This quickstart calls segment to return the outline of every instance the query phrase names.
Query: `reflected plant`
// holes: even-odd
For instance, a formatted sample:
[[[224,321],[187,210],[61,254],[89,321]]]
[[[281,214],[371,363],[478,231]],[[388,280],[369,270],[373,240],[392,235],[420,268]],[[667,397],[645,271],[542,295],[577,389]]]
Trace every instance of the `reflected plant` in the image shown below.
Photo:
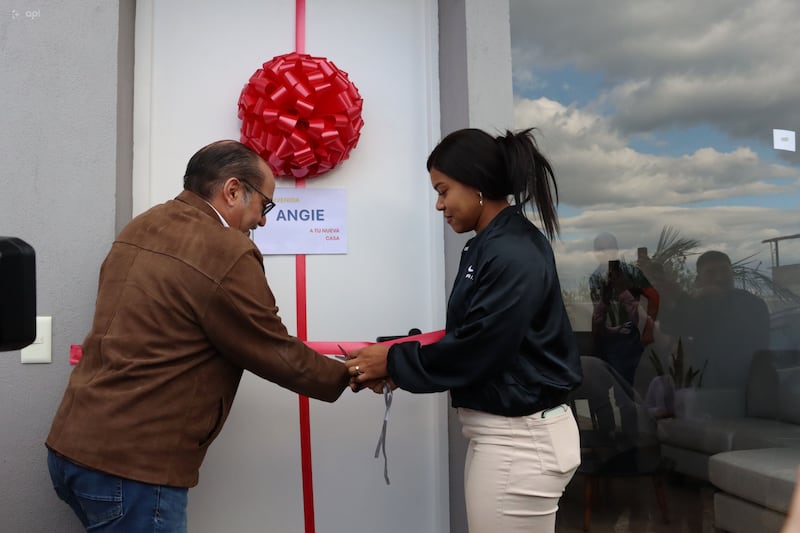
[[[698,240],[680,236],[680,231],[668,225],[662,228],[655,251],[652,256],[651,261],[660,266],[661,274],[667,279],[676,283],[688,292],[693,287],[694,277],[686,265],[687,258],[691,255],[697,255],[696,248],[701,244]]]
[[[562,289],[562,298],[565,304],[568,305],[578,303],[583,303],[591,301],[590,296],[590,291],[587,277],[580,282],[577,288],[573,289]]]
[[[762,297],[775,296],[782,302],[796,305],[800,305],[800,297],[789,289],[773,282],[771,277],[760,270],[762,263],[751,260],[755,254],[731,263],[735,280],[743,289],[758,295]]]
[[[700,388],[702,384],[703,375],[709,361],[705,360],[702,369],[696,369],[690,365],[686,367],[685,356],[681,339],[679,337],[676,352],[670,355],[670,362],[669,367],[665,370],[662,362],[654,350],[650,350],[650,360],[658,376],[669,375],[676,389],[695,387]],[[693,385],[696,379],[698,384]]]

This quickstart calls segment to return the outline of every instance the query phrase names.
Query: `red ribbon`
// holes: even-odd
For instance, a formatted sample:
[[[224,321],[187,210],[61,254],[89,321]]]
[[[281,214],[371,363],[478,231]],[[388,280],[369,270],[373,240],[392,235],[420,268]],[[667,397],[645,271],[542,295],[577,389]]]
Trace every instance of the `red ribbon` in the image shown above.
[[[340,347],[349,353],[354,350],[375,344],[371,342],[351,342],[315,341],[306,341],[305,344],[311,348],[323,354],[336,355],[341,355]],[[378,343],[376,344],[390,345],[405,342],[418,342],[423,345],[431,344],[440,340],[445,334],[444,329],[412,336],[408,336]]]
[[[276,176],[288,176],[296,178],[311,178],[333,169],[346,159],[357,143],[364,123],[361,117],[363,100],[354,84],[349,80],[346,72],[339,70],[330,60],[295,52],[274,57],[254,73],[241,92],[238,105],[238,116],[242,120],[241,141],[255,150],[267,161]]]
[[[304,341],[307,346],[320,353],[330,355],[341,355],[340,347],[348,352],[377,343],[354,341],[307,341],[307,329],[305,303],[305,256],[299,255],[296,258],[297,278],[304,280],[297,284],[297,297],[298,303],[302,303],[302,310],[298,307],[298,338]],[[395,339],[378,343],[377,344],[391,345],[403,342],[419,342],[423,345],[431,344],[440,340],[444,335],[444,329],[427,333]],[[82,345],[70,345],[70,364],[77,364],[82,356]]]
[[[77,365],[82,357],[82,345],[78,345],[72,344],[74,345],[70,345],[70,349],[69,353],[70,357],[69,361],[71,365]]]

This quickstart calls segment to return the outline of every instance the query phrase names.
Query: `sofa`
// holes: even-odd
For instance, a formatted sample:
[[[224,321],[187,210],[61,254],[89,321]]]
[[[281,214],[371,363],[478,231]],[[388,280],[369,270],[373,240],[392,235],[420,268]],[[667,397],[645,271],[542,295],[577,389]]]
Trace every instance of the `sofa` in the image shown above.
[[[736,450],[717,454],[711,457],[709,463],[709,478],[716,490],[714,497],[714,524],[717,529],[734,533],[748,533],[755,532],[776,533],[780,532],[787,515],[796,481],[797,471],[800,460],[800,448],[762,448],[749,450]]]
[[[678,390],[674,392],[674,417],[658,420],[658,433],[662,454],[677,472],[708,481],[717,489],[714,498],[715,527],[730,532],[779,531],[788,509],[800,459],[800,350],[765,350],[754,354],[746,386],[740,389],[708,389],[702,388]]]

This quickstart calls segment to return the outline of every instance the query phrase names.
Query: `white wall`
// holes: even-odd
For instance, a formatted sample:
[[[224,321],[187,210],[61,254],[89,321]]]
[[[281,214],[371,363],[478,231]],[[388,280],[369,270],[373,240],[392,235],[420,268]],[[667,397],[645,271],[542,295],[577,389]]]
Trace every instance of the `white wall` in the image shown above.
[[[443,328],[445,300],[441,216],[433,210],[434,198],[425,169],[425,158],[439,137],[436,1],[432,0],[308,0],[306,53],[326,57],[349,74],[364,99],[364,126],[358,146],[338,170],[308,181],[308,186],[347,189],[349,254],[308,257],[308,338],[323,340],[370,340],[379,335],[403,333],[413,326],[425,330]],[[183,0],[160,2],[139,0],[137,8],[134,162],[134,214],[178,194],[187,159],[200,147],[216,139],[238,137],[237,100],[242,87],[254,71],[273,56],[294,51],[294,2]],[[311,402],[311,418],[316,530],[322,533],[367,529],[384,533],[448,531],[448,492],[446,395],[415,396],[400,391],[395,397],[389,428],[388,449],[391,487],[382,482],[382,461],[372,457],[383,415],[383,398],[365,391],[356,396],[348,391],[333,405]],[[228,423],[206,457],[199,486],[190,492],[190,529],[194,532],[302,532],[303,525],[297,396],[246,374]],[[295,330],[294,257],[266,257],[267,276],[290,332]],[[283,179],[278,186],[292,186]]]

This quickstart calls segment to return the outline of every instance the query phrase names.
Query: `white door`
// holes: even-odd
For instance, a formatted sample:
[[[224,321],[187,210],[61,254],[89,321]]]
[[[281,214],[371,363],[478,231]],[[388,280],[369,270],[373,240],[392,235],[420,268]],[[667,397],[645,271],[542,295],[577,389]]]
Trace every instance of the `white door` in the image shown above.
[[[374,340],[375,336],[406,333],[412,327],[427,331],[443,328],[444,304],[442,224],[425,169],[425,159],[438,138],[437,4],[435,0],[309,0],[306,6],[305,53],[328,58],[348,74],[364,99],[361,139],[349,159],[331,173],[307,181],[307,186],[346,190],[348,254],[306,256],[308,336],[312,340]],[[193,532],[349,533],[353,531],[408,532],[443,532],[449,530],[448,497],[446,395],[396,394],[391,412],[387,447],[391,486],[383,481],[383,460],[372,457],[384,415],[383,398],[368,391],[355,395],[348,391],[334,405],[311,401],[310,414],[313,514],[302,486],[298,396],[246,373],[230,417],[200,471],[200,485],[189,492],[189,528]],[[239,139],[238,98],[242,87],[263,62],[295,50],[295,1],[140,0],[137,4],[134,158],[134,214],[179,194],[188,157],[205,144],[223,138]],[[265,257],[266,273],[289,331],[296,332],[295,259],[292,255]],[[293,187],[292,180],[279,180],[278,187]]]

